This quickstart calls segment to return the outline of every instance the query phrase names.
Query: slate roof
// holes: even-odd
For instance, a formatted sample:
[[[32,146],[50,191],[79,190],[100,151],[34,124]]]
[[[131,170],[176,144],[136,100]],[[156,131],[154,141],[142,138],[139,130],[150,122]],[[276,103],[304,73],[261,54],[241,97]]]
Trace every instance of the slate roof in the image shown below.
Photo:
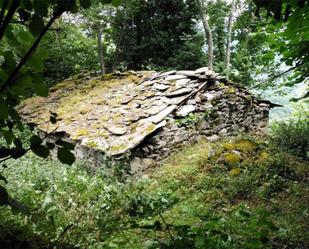
[[[32,123],[45,132],[64,132],[73,140],[79,141],[83,145],[103,151],[110,156],[120,155],[132,149],[142,142],[147,136],[166,125],[166,117],[177,109],[190,98],[207,85],[208,80],[216,79],[225,80],[214,72],[205,67],[194,71],[172,71],[164,73],[159,73],[146,71],[122,73],[100,76],[91,76],[91,74],[81,74],[61,82],[51,89],[48,97],[36,97],[28,99],[22,103],[19,110],[20,114],[28,123]],[[57,113],[57,123],[52,125],[49,121],[51,112]]]

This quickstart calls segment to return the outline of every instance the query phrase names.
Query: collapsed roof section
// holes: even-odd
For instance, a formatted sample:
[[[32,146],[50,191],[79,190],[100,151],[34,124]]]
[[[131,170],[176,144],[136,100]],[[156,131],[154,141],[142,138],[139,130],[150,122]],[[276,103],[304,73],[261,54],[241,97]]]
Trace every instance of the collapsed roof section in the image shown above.
[[[92,76],[88,74],[81,74],[60,83],[50,89],[49,97],[34,97],[23,102],[20,108],[20,114],[27,122],[37,125],[39,129],[47,133],[65,132],[73,141],[79,142],[83,145],[105,152],[109,156],[120,155],[129,151],[138,145],[148,136],[160,128],[166,125],[166,117],[173,112],[180,111],[181,106],[198,92],[210,86],[215,80],[237,86],[205,67],[194,71],[174,71],[159,73],[146,71],[122,73],[99,76]],[[57,123],[53,124],[49,122],[51,113],[57,113]]]

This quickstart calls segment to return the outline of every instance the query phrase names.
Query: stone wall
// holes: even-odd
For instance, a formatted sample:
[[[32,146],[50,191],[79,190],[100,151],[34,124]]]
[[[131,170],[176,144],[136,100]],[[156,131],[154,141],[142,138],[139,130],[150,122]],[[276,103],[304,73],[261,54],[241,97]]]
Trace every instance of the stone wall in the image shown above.
[[[201,138],[213,141],[225,136],[236,135],[241,132],[262,133],[267,124],[269,108],[274,105],[270,102],[258,100],[242,87],[220,76],[214,72],[205,67],[194,71],[172,71],[163,73],[147,72],[134,72],[107,76],[89,77],[79,77],[67,80],[56,85],[47,98],[31,98],[23,104],[20,110],[21,115],[27,122],[36,124],[44,136],[53,129],[53,133],[46,140],[53,143],[58,140],[62,140],[75,144],[75,155],[78,160],[85,161],[91,170],[104,167],[105,172],[119,173],[128,172],[136,174],[165,158],[180,147],[194,143]],[[50,111],[57,112],[57,124],[51,124],[49,120]],[[57,146],[53,152],[57,153]]]
[[[263,133],[267,125],[270,106],[266,103],[261,103],[252,97],[253,96],[244,89],[220,84],[218,81],[213,87],[203,92],[199,92],[194,98],[189,100],[177,111],[167,117],[167,125],[155,133],[145,139],[145,140],[133,153],[133,157],[131,161],[131,172],[134,174],[145,169],[156,162],[165,158],[180,147],[185,145],[189,145],[196,142],[200,139],[205,139],[211,141],[215,141],[222,137],[230,135],[236,135],[243,132],[249,132],[255,134],[259,134]]]

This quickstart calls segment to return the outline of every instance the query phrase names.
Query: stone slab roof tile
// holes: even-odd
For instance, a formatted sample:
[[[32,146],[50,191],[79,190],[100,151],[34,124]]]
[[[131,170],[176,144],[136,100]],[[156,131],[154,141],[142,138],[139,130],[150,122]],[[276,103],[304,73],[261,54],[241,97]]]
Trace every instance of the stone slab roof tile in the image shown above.
[[[35,97],[25,100],[19,108],[20,115],[29,123],[37,125],[39,129],[47,133],[53,132],[65,132],[73,141],[79,141],[82,145],[101,150],[111,156],[120,155],[132,149],[142,142],[145,138],[160,128],[165,126],[167,116],[176,111],[182,115],[192,111],[192,107],[186,107],[179,109],[184,102],[192,97],[207,85],[207,80],[217,77],[216,73],[206,67],[193,71],[172,71],[164,73],[159,73],[147,71],[110,74],[99,76],[95,76],[88,73],[80,74],[59,83],[51,89],[48,97]],[[51,112],[57,113],[57,123],[52,125],[49,121]],[[199,79],[202,75],[206,79]]]

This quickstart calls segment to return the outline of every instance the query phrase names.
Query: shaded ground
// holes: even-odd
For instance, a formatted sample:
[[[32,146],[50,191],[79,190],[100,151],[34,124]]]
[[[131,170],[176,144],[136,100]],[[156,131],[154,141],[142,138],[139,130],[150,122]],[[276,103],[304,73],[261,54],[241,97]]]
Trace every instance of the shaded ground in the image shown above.
[[[134,180],[124,183],[118,182],[114,179],[104,179],[99,174],[89,175],[80,164],[68,167],[39,159],[31,155],[18,162],[11,162],[5,174],[9,181],[8,188],[10,193],[14,193],[16,197],[28,206],[33,207],[32,214],[27,216],[13,214],[9,209],[1,209],[0,214],[1,223],[23,225],[35,233],[52,240],[58,237],[65,227],[71,223],[75,225],[61,238],[61,242],[74,244],[82,248],[215,248],[309,248],[308,205],[309,207],[308,163],[301,159],[273,148],[265,138],[258,140],[246,137],[209,144],[202,141],[198,144],[184,148],[146,176],[139,180]]]

